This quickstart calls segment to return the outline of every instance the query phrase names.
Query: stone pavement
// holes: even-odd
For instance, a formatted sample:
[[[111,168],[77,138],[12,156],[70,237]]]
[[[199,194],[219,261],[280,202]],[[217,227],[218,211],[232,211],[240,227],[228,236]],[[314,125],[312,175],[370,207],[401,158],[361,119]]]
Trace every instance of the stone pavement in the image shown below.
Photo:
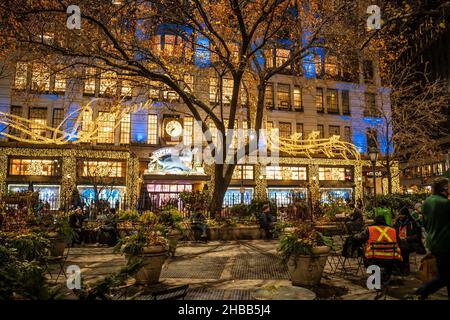
[[[256,289],[268,286],[291,286],[289,274],[276,251],[277,241],[254,240],[256,241],[213,241],[206,244],[194,242],[179,242],[175,258],[168,258],[163,268],[160,279],[163,284],[173,285],[190,284],[186,300],[252,300],[252,294]],[[117,272],[126,262],[123,256],[113,253],[112,248],[87,246],[78,248],[71,248],[70,253],[65,265],[78,265],[81,269],[83,281],[88,282],[99,280],[113,272]],[[316,293],[318,299],[367,300],[373,300],[376,293],[365,288],[366,275],[359,274],[359,276],[346,278],[339,276],[332,272],[328,264],[319,287],[309,288]],[[400,298],[413,291],[421,282],[410,276],[391,287],[389,299]],[[435,299],[446,299],[446,292],[443,290],[433,297]],[[61,275],[59,282],[64,285],[65,279]],[[70,292],[66,298],[73,298]]]

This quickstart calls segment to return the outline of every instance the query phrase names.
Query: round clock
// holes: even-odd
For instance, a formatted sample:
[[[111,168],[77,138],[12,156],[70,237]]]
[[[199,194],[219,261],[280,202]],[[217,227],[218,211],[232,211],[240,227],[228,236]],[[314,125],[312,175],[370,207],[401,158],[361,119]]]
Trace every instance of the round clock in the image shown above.
[[[167,134],[173,138],[177,138],[178,137],[182,134],[183,130],[182,126],[178,121],[172,120],[168,122],[167,121],[165,128]]]

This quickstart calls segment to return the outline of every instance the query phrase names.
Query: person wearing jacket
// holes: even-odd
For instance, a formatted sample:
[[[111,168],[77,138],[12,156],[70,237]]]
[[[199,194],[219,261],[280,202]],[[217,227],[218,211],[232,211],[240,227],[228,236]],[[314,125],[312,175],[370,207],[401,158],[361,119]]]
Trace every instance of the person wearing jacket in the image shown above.
[[[393,226],[397,233],[399,240],[400,247],[403,261],[403,266],[402,270],[405,275],[408,275],[410,272],[410,267],[409,258],[411,253],[416,252],[421,254],[425,254],[426,252],[425,248],[423,247],[421,233],[422,235],[421,229],[419,225],[411,215],[407,207],[403,207],[399,212],[399,215]]]
[[[394,228],[388,226],[384,216],[380,215],[375,217],[373,225],[368,227],[360,233],[351,237],[363,245],[364,265],[368,266],[372,264],[377,264],[381,261],[388,261],[385,267],[388,275],[392,272],[392,268],[394,264],[397,264],[402,262],[400,247],[396,246],[395,250],[390,250],[387,246],[391,244],[398,244],[400,240]],[[377,245],[377,243],[381,243],[385,243],[382,245]]]
[[[445,178],[437,178],[433,183],[433,194],[425,200],[422,210],[424,223],[424,227],[427,233],[427,246],[436,259],[438,272],[437,276],[417,289],[415,293],[420,299],[426,299],[429,295],[434,293],[442,288],[447,287],[448,296],[450,301],[450,200],[448,199],[449,193],[449,179]]]

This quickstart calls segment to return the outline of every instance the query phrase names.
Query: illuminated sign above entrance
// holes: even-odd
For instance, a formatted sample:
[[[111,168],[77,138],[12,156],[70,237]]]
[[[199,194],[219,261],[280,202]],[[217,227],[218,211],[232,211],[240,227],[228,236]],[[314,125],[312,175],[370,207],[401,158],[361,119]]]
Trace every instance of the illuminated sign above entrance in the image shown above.
[[[172,175],[205,175],[204,170],[200,163],[194,161],[194,151],[187,147],[180,149],[168,147],[157,150],[151,154],[149,163],[145,174]]]

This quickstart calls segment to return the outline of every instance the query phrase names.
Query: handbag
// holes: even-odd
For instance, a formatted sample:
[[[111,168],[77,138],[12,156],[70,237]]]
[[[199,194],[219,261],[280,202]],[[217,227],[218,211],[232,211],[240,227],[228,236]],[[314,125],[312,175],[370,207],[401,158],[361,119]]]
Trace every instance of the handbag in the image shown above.
[[[430,253],[429,253],[421,259],[420,265],[419,268],[419,278],[424,282],[428,281],[432,279],[438,275],[437,264],[436,258]]]

